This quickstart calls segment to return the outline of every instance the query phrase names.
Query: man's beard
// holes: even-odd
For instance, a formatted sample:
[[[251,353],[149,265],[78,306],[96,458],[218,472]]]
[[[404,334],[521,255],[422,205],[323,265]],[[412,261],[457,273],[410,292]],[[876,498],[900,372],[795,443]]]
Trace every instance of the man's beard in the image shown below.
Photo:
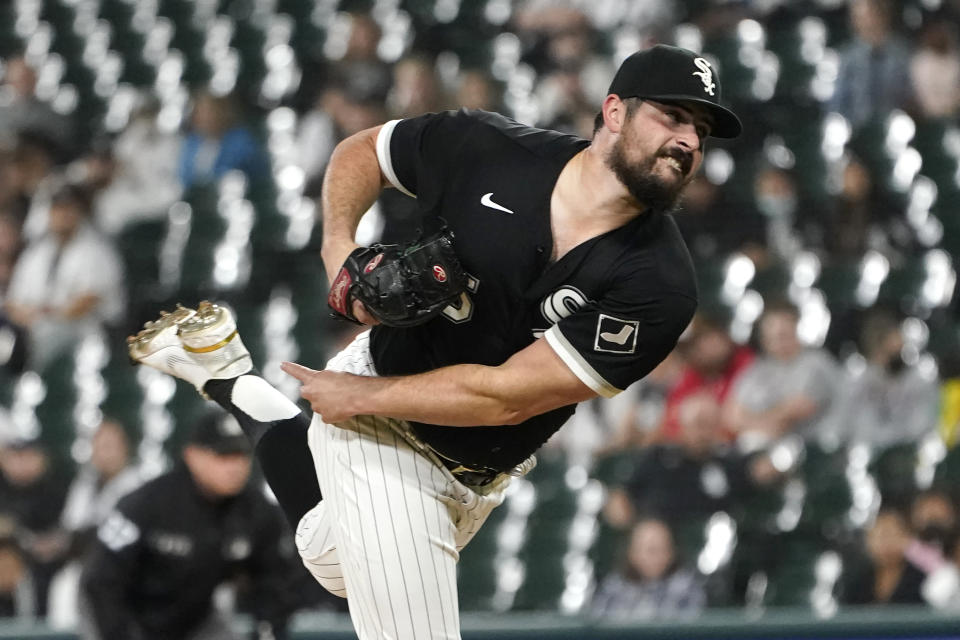
[[[690,162],[689,158],[680,159],[682,154],[657,154],[638,164],[630,163],[625,156],[624,147],[624,140],[621,136],[615,143],[606,160],[607,166],[612,170],[634,199],[652,209],[667,212],[672,211],[678,204],[680,196],[688,181],[684,179],[669,183],[654,172],[654,166],[660,157],[676,157],[687,172]]]

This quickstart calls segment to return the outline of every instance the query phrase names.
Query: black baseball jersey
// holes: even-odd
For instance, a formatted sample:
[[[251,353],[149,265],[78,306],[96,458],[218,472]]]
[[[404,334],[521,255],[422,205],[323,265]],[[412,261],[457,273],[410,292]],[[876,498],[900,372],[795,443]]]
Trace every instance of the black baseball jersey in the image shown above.
[[[294,604],[288,588],[296,575],[292,549],[278,509],[251,486],[233,498],[213,501],[202,496],[182,462],[172,471],[157,478],[127,495],[99,528],[96,543],[85,566],[82,586],[102,640],[141,638],[174,640],[186,637],[212,613],[212,595],[218,584],[240,572],[250,577],[255,591],[255,618],[272,623],[279,637]]]
[[[413,374],[452,364],[471,363],[496,366],[542,336],[580,379],[600,395],[611,397],[651,371],[672,349],[695,311],[697,294],[692,262],[671,216],[649,211],[620,227],[586,241],[552,263],[551,196],[558,177],[569,160],[589,145],[588,141],[561,133],[532,128],[490,112],[459,110],[388,122],[377,139],[377,152],[382,172],[398,190],[415,197],[426,224],[442,220],[455,234],[454,247],[469,277],[468,291],[434,320],[414,328],[373,327],[370,346],[379,375]],[[532,453],[573,414],[571,405],[535,417],[517,426],[459,428],[413,423],[416,434],[443,454],[468,465],[510,469]]]

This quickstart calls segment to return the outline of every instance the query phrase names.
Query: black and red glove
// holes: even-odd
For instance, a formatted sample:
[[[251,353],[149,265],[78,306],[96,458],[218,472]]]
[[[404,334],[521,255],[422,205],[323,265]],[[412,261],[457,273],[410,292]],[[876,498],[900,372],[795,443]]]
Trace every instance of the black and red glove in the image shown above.
[[[359,300],[370,314],[387,327],[409,327],[424,323],[440,313],[445,306],[456,301],[466,289],[467,278],[453,249],[452,232],[446,230],[405,245],[376,245],[366,248],[357,248],[348,256],[330,288],[328,303],[335,316],[358,322],[352,312],[353,300]]]

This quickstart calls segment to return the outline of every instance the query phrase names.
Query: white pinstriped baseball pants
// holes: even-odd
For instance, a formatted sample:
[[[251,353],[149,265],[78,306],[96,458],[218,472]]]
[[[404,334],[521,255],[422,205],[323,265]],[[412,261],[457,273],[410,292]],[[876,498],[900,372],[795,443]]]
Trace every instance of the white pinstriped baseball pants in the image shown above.
[[[297,547],[306,567],[330,593],[348,598],[349,611],[360,640],[389,639],[460,639],[456,576],[459,552],[471,539],[494,508],[502,502],[511,476],[504,475],[483,488],[469,488],[458,481],[429,453],[419,449],[403,421],[361,415],[336,426],[328,425],[315,414],[307,436],[324,499],[301,519],[296,534]],[[368,333],[363,333],[328,363],[327,369],[363,375],[376,375],[370,355]]]

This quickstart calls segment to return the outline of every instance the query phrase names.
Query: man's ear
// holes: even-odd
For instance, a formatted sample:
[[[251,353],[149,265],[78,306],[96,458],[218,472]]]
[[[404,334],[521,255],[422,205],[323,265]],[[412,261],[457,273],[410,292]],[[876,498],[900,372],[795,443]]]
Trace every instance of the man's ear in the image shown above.
[[[613,133],[619,134],[622,130],[626,117],[627,106],[625,101],[621,100],[616,94],[609,94],[605,99],[601,108],[605,127]]]

